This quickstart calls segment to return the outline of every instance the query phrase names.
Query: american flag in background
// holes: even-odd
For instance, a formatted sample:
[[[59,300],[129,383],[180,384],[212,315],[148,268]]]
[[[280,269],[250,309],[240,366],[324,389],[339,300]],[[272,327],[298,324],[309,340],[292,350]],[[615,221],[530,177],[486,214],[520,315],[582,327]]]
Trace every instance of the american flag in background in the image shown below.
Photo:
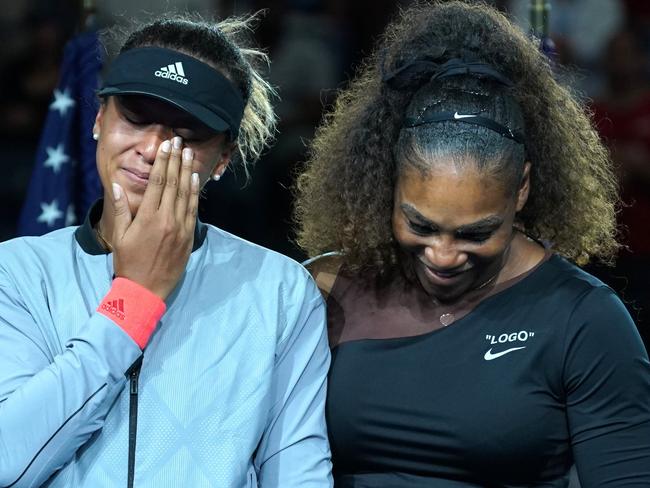
[[[80,223],[91,204],[101,196],[102,189],[95,163],[95,142],[92,138],[92,129],[98,106],[96,97],[103,58],[96,32],[90,31],[81,34],[70,40],[66,46],[58,82],[37,149],[35,165],[18,225],[18,235],[41,235],[59,228]]]

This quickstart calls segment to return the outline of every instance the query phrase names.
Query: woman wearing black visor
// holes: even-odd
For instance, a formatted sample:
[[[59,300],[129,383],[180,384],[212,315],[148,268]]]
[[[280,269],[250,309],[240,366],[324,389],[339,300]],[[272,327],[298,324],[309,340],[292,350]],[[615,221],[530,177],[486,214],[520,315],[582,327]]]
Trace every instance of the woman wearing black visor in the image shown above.
[[[249,27],[247,20],[228,20],[218,24],[176,19],[151,22],[128,35],[99,92],[101,103],[92,134],[97,141],[97,164],[105,196],[94,206],[81,227],[64,229],[41,237],[15,239],[0,247],[0,486],[114,487],[118,486],[327,487],[331,485],[329,451],[324,422],[325,379],[329,363],[322,298],[306,271],[292,260],[249,243],[196,219],[200,188],[212,179],[217,181],[233,158],[244,166],[258,157],[273,132],[275,117],[269,101],[271,90],[255,70],[256,61],[265,59],[261,53],[247,48],[237,40]]]

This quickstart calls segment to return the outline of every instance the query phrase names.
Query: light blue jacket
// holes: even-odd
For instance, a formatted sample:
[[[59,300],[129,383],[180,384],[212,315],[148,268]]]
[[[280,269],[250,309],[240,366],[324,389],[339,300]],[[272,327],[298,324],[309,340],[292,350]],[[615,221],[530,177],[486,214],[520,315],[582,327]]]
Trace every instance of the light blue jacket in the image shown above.
[[[327,372],[330,362],[323,301],[311,278],[299,264],[283,256],[247,242],[209,225],[199,224],[195,237],[195,246],[180,284],[167,300],[167,309],[144,352],[135,398],[137,406],[134,487],[239,487],[318,488],[331,486],[331,464],[324,417]],[[142,354],[135,342],[114,323],[95,309],[110,288],[113,274],[112,255],[103,253],[87,220],[82,227],[59,230],[42,237],[14,239],[0,245],[0,487],[126,487],[129,450],[129,415],[133,386],[125,374]],[[89,219],[97,218],[97,207]]]

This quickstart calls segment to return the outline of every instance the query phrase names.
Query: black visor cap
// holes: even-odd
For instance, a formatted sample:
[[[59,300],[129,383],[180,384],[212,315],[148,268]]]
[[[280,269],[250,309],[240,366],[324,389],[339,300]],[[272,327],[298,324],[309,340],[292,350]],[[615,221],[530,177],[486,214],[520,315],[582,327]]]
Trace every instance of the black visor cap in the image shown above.
[[[226,77],[205,63],[193,57],[170,49],[154,47],[134,48],[122,53],[113,61],[103,87],[98,91],[98,96],[125,95],[142,95],[152,97],[168,103],[190,114],[212,129],[218,132],[229,132],[233,140],[237,138],[245,104],[240,92]]]

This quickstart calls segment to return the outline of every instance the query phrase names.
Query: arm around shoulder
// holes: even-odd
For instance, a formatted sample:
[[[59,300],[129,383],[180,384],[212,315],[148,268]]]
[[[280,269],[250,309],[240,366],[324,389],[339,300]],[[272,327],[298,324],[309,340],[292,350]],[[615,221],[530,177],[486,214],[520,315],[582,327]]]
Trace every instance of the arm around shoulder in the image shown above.
[[[343,264],[343,254],[339,252],[329,252],[309,259],[303,263],[314,279],[324,299],[327,299],[333,287],[339,272]]]

